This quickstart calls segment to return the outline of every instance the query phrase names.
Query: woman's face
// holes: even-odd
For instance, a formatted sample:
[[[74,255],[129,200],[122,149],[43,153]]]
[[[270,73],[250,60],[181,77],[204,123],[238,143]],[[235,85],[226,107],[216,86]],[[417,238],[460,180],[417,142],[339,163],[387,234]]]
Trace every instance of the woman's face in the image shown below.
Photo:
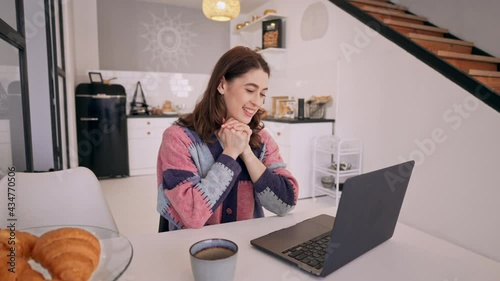
[[[229,81],[223,79],[218,88],[219,92],[223,95],[227,110],[227,114],[226,119],[232,117],[245,124],[249,124],[252,118],[262,106],[264,104],[264,100],[268,87],[268,82],[269,78],[268,74],[261,69],[252,69],[245,74]]]

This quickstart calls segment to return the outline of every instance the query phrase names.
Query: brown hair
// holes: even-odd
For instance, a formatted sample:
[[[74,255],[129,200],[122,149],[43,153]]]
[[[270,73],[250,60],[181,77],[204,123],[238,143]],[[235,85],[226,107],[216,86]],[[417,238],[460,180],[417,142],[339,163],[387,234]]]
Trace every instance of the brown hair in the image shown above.
[[[223,77],[229,82],[233,79],[245,74],[249,71],[255,69],[261,69],[270,76],[270,70],[267,63],[260,54],[246,47],[241,46],[237,46],[226,52],[217,62],[213,70],[206,89],[200,100],[199,99],[192,113],[182,116],[177,120],[176,124],[193,129],[201,138],[204,142],[214,142],[209,138],[220,128],[227,113],[227,109],[222,95],[218,92],[217,88]],[[257,133],[265,127],[261,122],[261,116],[265,111],[260,108],[248,124],[253,132],[250,138],[250,145],[252,149],[260,148],[260,137]]]

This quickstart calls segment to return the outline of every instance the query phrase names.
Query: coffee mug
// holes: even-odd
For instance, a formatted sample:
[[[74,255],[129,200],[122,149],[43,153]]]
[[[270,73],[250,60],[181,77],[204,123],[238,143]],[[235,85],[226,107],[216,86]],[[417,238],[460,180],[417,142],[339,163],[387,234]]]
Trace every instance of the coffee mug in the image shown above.
[[[192,270],[195,281],[232,281],[234,278],[237,257],[238,247],[234,242],[224,239],[216,238],[208,239],[197,242],[191,246],[189,250]]]

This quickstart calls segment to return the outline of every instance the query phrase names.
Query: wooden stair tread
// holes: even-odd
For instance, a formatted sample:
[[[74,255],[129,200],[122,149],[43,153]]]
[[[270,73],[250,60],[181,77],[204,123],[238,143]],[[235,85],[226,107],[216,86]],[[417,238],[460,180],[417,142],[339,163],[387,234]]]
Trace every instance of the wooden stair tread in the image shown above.
[[[396,17],[410,19],[425,22],[427,21],[427,18],[413,15],[403,13],[399,12],[389,11],[385,9],[375,8],[370,7],[366,7],[362,9],[367,12],[371,12],[380,14],[392,16]]]
[[[468,73],[473,76],[478,76],[491,77],[500,78],[500,72],[494,71],[488,71],[482,70],[470,69]]]
[[[453,44],[458,45],[468,46],[470,47],[474,46],[473,42],[466,41],[439,37],[420,34],[412,33],[408,33],[408,37],[412,39],[417,39],[436,42]]]
[[[365,0],[351,0],[349,1],[363,4],[367,4],[392,9],[404,11],[408,10],[408,8],[404,6],[395,4],[391,4],[386,2],[381,1]]]
[[[438,56],[451,59],[468,60],[483,62],[492,63],[500,63],[500,58],[484,56],[459,53],[446,51],[441,51],[441,50],[436,52]]]
[[[424,25],[417,24],[401,21],[390,19],[385,19],[383,22],[388,25],[394,25],[411,28],[416,29],[424,30],[442,33],[449,33],[448,29]]]

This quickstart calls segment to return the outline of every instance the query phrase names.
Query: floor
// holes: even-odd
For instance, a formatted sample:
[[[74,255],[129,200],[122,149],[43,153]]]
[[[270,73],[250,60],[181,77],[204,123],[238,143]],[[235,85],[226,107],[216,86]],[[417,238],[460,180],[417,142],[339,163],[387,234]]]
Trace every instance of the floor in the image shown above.
[[[118,228],[119,232],[128,237],[149,233],[156,233],[158,229],[159,216],[156,210],[156,175],[148,175],[146,176],[138,176],[115,179],[104,179],[100,181],[103,191]],[[309,208],[333,206],[335,204],[335,200],[327,196],[323,196],[314,199],[310,198],[304,199],[300,199],[296,207],[292,212],[299,212]],[[266,211],[266,216],[274,215]]]

